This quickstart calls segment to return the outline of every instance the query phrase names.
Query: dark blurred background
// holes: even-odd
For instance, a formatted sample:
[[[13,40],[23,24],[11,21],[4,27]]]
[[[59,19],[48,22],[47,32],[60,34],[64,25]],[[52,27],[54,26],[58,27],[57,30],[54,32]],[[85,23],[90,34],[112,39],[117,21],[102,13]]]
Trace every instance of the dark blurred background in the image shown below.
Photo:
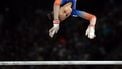
[[[5,1],[0,1],[0,61],[32,61],[30,60],[40,61],[44,60],[45,61],[60,60],[58,61],[65,60],[122,60],[122,36],[121,38],[122,32],[122,10],[121,6],[122,6],[121,0],[78,0],[77,3],[77,9],[85,11],[93,14],[97,16],[96,33],[96,38],[92,40],[88,39],[85,35],[85,31],[89,23],[89,22],[81,18],[77,18],[69,17],[68,19],[61,23],[60,29],[58,33],[53,37],[55,38],[50,38],[48,35],[48,31],[52,26],[52,20],[48,20],[50,19],[46,15],[51,12],[53,7],[53,4],[54,0],[3,0]],[[68,66],[37,66],[39,67],[32,66],[28,66],[23,68],[32,69],[40,69],[38,68],[47,69],[93,69],[91,68],[98,69],[113,69],[121,69],[122,67],[120,66]],[[18,66],[10,66],[9,69],[18,69],[22,69],[23,65],[22,67]],[[1,67],[1,69],[6,69],[5,67]]]

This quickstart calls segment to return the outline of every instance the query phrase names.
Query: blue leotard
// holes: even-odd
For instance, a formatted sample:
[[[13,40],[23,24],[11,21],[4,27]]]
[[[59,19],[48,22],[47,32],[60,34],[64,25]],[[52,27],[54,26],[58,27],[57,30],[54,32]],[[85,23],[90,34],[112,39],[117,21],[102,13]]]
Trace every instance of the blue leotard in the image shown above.
[[[76,17],[80,16],[78,15],[82,16],[84,12],[85,11],[76,10],[76,6],[77,0],[62,0],[61,3],[61,5],[63,5],[69,2],[72,2],[72,11],[71,16]]]

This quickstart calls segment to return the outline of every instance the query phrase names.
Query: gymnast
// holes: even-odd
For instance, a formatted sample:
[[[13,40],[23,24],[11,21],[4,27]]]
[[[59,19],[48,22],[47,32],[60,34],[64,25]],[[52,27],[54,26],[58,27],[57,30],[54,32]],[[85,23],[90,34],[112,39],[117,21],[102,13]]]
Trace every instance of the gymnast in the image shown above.
[[[60,25],[60,23],[70,16],[75,17],[80,17],[89,21],[90,21],[90,23],[87,28],[85,34],[88,38],[93,39],[96,37],[95,32],[96,18],[96,16],[92,14],[88,13],[84,11],[77,10],[76,8],[76,4],[77,0],[56,0],[54,1],[53,10],[53,26],[49,31],[49,36],[52,38],[54,35],[55,34],[58,32]]]

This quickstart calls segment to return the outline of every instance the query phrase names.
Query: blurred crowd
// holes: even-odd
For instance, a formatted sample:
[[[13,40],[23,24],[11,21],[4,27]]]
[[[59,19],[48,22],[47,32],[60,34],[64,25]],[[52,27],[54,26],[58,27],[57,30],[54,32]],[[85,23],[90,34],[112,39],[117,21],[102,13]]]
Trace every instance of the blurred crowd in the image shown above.
[[[13,1],[15,2],[8,1],[3,3],[1,8],[0,9],[0,61],[33,61],[31,60],[40,61],[51,61],[56,60],[60,61],[65,60],[71,61],[70,60],[116,60],[122,60],[122,36],[121,38],[122,32],[122,18],[121,11],[122,13],[121,3],[118,1],[113,0],[103,1],[105,0],[101,1],[94,0],[89,2],[85,1],[81,2],[84,3],[82,7],[78,6],[77,7],[86,11],[93,13],[97,16],[96,33],[96,38],[91,40],[85,36],[85,31],[89,23],[89,22],[83,19],[70,17],[68,19],[61,23],[59,32],[53,37],[55,38],[50,38],[48,34],[48,30],[52,27],[52,20],[50,20],[47,16],[47,14],[51,12],[52,9],[51,9],[53,1],[50,1],[48,5],[42,6],[42,4],[41,0],[37,0],[33,1],[31,0],[29,1]],[[79,66],[81,65],[75,66],[65,66],[61,65],[63,66],[8,66],[8,69],[19,69],[38,69],[40,68],[45,69],[121,69],[122,67],[120,66]],[[7,69],[4,65],[1,69]],[[87,2],[88,2],[89,6],[86,6]],[[48,2],[44,1],[45,5]],[[95,10],[92,9],[94,8]]]

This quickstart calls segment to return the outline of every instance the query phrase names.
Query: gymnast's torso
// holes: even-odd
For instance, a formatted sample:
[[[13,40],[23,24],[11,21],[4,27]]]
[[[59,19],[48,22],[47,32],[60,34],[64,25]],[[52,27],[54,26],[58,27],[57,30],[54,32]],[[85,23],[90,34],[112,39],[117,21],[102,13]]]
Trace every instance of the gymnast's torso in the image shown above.
[[[72,10],[71,16],[76,17],[78,17],[80,13],[78,12],[81,12],[82,14],[83,11],[76,10],[76,6],[77,0],[61,0],[61,6],[65,5],[67,3],[71,2],[72,4],[72,8],[71,6]]]

